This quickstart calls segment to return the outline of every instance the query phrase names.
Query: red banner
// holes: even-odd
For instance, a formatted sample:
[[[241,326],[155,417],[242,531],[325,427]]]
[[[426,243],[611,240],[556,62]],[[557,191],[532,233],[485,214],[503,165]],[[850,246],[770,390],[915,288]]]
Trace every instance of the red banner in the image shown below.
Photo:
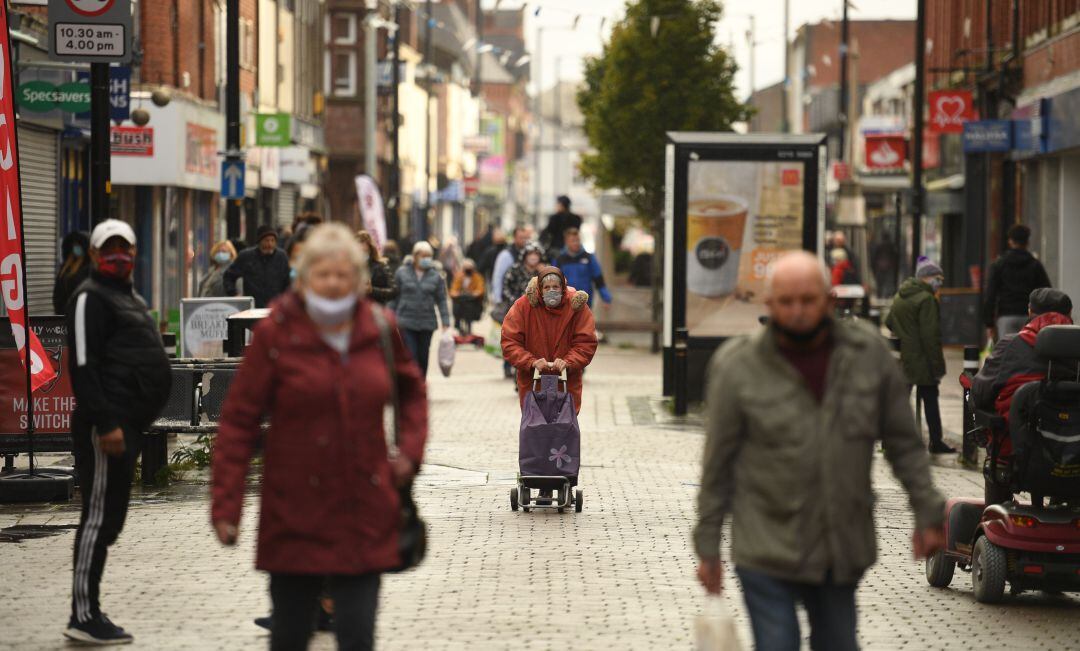
[[[907,150],[906,141],[903,135],[890,134],[886,135],[878,134],[868,134],[865,141],[865,165],[867,169],[878,171],[885,170],[902,169],[907,157]]]
[[[929,128],[933,131],[940,133],[963,133],[963,123],[974,119],[973,97],[971,91],[957,90],[939,90],[928,93],[929,119]]]
[[[22,217],[22,209],[12,71],[11,53],[6,2],[0,2],[0,25],[2,32],[0,39],[0,194],[0,207],[6,214],[0,229],[0,289],[11,323],[12,333],[23,364],[26,360],[25,344],[29,332],[32,391],[55,380],[56,374],[37,336],[27,328]]]

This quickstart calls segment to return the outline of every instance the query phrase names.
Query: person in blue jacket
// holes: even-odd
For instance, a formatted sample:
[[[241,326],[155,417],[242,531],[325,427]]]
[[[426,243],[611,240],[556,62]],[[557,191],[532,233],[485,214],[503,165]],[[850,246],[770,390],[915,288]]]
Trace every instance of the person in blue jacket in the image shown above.
[[[576,228],[569,228],[564,233],[565,248],[556,257],[553,264],[563,272],[568,285],[589,293],[589,306],[592,307],[594,300],[594,286],[599,293],[603,301],[609,305],[612,301],[612,296],[606,285],[600,264],[594,255],[585,250],[581,242],[580,231]]]

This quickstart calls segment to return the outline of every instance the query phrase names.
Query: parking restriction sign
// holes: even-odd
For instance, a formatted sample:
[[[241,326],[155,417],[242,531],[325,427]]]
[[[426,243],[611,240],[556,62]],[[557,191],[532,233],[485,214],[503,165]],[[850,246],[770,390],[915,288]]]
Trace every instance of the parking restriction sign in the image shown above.
[[[90,62],[116,62],[125,63],[131,60],[131,39],[132,29],[131,0],[49,0],[50,46],[50,57],[56,60]]]

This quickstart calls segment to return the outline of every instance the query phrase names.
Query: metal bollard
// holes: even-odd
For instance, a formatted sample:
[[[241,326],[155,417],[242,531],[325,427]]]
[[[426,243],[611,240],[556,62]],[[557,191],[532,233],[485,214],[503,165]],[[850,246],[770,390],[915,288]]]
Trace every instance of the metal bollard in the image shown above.
[[[679,416],[685,416],[688,410],[687,365],[688,343],[688,332],[686,328],[679,328],[675,330],[674,353],[674,415]]]
[[[974,414],[970,404],[970,392],[967,388],[963,391],[963,405],[962,452],[961,463],[969,467],[978,467],[978,448],[974,440],[966,434],[974,428]],[[965,346],[964,351],[963,374],[972,378],[978,372],[980,359],[980,348],[976,346]]]

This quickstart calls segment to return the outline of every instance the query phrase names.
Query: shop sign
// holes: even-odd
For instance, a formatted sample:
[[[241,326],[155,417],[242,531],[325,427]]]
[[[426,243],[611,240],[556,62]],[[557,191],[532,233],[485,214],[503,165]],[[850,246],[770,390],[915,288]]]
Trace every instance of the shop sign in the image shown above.
[[[254,305],[252,297],[239,297],[235,298],[189,298],[181,300],[181,330],[182,352],[185,357],[194,358],[219,358],[224,356],[224,343],[228,336],[228,317],[239,312],[252,309]]]
[[[113,127],[111,131],[111,152],[113,156],[133,156],[152,157],[154,153],[154,129],[150,127]]]
[[[25,82],[19,85],[16,95],[17,105],[22,109],[32,112],[45,113],[58,108],[62,110],[74,113],[82,113],[90,110],[91,100],[90,86],[85,83],[73,82],[57,85],[44,81],[37,80]]]
[[[965,123],[963,133],[963,149],[965,153],[1009,152],[1013,147],[1013,124],[1011,120],[984,120]]]
[[[878,171],[902,169],[907,159],[907,147],[905,139],[901,134],[882,135],[867,135],[865,143],[865,165],[868,170]]]
[[[492,148],[492,136],[486,135],[477,135],[465,136],[463,140],[463,146],[465,151],[475,153],[488,153]]]
[[[283,147],[291,145],[291,115],[287,113],[278,113],[274,114],[256,114],[256,145],[260,147]]]
[[[939,90],[928,93],[929,115],[929,126],[931,130],[940,133],[961,133],[963,129],[963,124],[974,119],[973,97],[971,91],[957,90]]]

